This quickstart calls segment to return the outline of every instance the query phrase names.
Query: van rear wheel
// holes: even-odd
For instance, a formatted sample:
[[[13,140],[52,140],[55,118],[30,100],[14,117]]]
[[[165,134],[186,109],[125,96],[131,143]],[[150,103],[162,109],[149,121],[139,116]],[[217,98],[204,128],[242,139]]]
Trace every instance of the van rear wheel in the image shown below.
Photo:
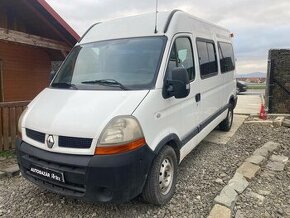
[[[173,148],[169,146],[165,146],[160,152],[153,162],[151,169],[148,175],[146,183],[142,193],[142,196],[145,201],[157,205],[163,205],[170,201],[174,194],[175,190],[176,181],[177,167],[177,157],[175,152]]]
[[[230,107],[229,106],[228,111],[226,119],[223,120],[219,125],[220,130],[225,131],[230,131],[231,127],[232,127],[233,119],[233,107],[231,104]]]

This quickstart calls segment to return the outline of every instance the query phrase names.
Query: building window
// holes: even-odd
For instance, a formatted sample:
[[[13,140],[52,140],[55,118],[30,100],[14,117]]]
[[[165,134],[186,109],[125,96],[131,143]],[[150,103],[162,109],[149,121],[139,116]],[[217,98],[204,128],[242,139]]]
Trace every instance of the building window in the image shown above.
[[[218,71],[217,59],[216,54],[215,45],[213,41],[204,40],[202,39],[198,39],[197,42],[197,49],[199,58],[200,70],[201,77],[202,79],[211,77],[212,76],[217,75]]]
[[[234,70],[235,68],[235,62],[233,49],[232,44],[228,43],[220,42],[218,43],[219,51],[220,60],[221,72],[224,73],[229,72]]]

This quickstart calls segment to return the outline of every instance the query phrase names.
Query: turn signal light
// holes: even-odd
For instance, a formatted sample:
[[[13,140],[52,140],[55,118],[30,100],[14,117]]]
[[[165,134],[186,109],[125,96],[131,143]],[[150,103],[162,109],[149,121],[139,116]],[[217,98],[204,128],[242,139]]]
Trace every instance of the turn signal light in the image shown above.
[[[117,154],[126,152],[134,150],[143,146],[146,144],[145,138],[141,138],[126,144],[114,146],[108,146],[100,147],[96,147],[95,151],[95,155],[106,155]]]

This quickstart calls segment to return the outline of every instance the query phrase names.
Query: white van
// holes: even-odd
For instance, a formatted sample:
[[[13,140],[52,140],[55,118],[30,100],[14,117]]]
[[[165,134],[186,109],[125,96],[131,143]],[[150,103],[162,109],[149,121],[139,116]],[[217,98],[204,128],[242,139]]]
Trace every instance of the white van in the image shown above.
[[[19,120],[19,138],[17,142],[17,155],[22,175],[32,182],[51,191],[65,195],[90,201],[111,202],[125,202],[141,194],[145,201],[158,205],[163,205],[171,199],[174,193],[179,163],[214,129],[219,126],[221,130],[228,131],[231,127],[233,119],[233,110],[236,105],[235,57],[233,53],[231,33],[227,30],[194,17],[181,11],[176,11],[158,13],[158,20],[155,31],[155,15],[151,14],[123,18],[93,25],[71,51],[48,88],[42,91],[29,105]]]

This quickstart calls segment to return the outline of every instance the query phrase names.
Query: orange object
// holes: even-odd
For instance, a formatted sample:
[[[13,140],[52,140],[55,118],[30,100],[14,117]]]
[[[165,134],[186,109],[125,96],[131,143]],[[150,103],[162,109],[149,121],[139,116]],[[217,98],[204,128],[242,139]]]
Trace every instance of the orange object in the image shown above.
[[[260,109],[259,118],[265,120],[267,119],[267,113],[266,113],[264,104],[262,102]]]
[[[117,154],[127,152],[133,150],[134,150],[145,145],[146,143],[145,139],[143,138],[141,138],[134,141],[123,145],[111,146],[100,147],[96,147],[95,151],[95,155],[106,155]]]

